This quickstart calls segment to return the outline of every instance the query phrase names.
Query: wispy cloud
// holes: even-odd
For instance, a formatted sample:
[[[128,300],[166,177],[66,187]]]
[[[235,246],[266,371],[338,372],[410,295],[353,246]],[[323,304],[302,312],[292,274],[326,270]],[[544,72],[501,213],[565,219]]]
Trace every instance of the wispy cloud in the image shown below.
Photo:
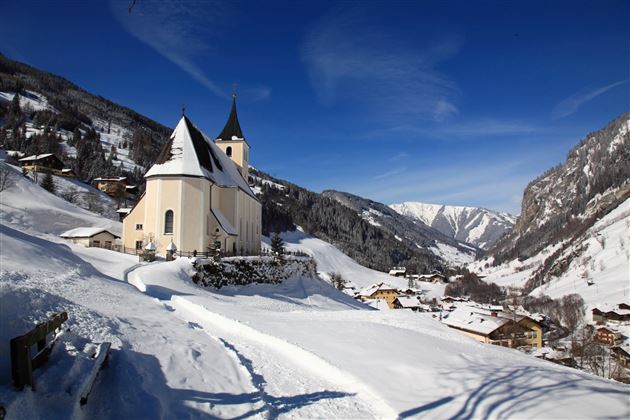
[[[460,113],[455,101],[459,91],[455,84],[436,69],[439,63],[452,56],[458,51],[460,43],[456,37],[445,37],[421,49],[405,46],[403,40],[389,37],[381,27],[369,19],[364,12],[357,7],[338,7],[321,19],[308,31],[302,49],[302,56],[308,70],[312,84],[320,100],[329,106],[340,100],[352,101],[357,105],[378,111],[380,120],[443,121]]]
[[[389,178],[396,175],[403,173],[407,171],[407,167],[399,167],[401,168],[396,168],[381,174],[372,177],[373,180],[377,180]]]
[[[552,111],[552,117],[556,119],[568,116],[574,113],[584,104],[612,89],[630,81],[630,79],[624,79],[608,85],[587,91],[582,91],[572,95],[557,104]]]
[[[482,137],[522,135],[539,131],[541,128],[533,124],[521,121],[515,120],[480,119],[478,120],[455,122],[444,125],[420,126],[412,124],[397,125],[384,129],[376,130],[371,132],[366,136],[377,138],[390,136],[393,134],[401,135],[406,134],[415,134],[433,138],[444,139],[477,138]]]
[[[222,97],[229,97],[229,89],[225,89],[208,75],[198,64],[200,58],[210,56],[219,52],[213,44],[218,38],[223,27],[223,23],[227,18],[227,12],[222,1],[190,1],[168,0],[153,1],[149,0],[138,1],[129,14],[127,4],[116,0],[110,0],[110,11],[127,32],[162,55],[216,95]],[[269,99],[272,90],[266,87],[243,87],[241,91],[250,101]]]

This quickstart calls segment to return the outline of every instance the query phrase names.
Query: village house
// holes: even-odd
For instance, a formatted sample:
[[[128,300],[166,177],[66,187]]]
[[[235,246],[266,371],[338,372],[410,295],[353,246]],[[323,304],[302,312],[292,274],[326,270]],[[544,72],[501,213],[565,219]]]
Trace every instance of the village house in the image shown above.
[[[614,359],[622,366],[626,368],[630,368],[630,347],[626,346],[616,346],[611,348],[611,354]]]
[[[390,276],[399,277],[405,277],[406,275],[406,268],[404,267],[392,267],[394,268],[390,269],[389,274]]]
[[[393,304],[394,309],[410,309],[415,312],[430,312],[433,310],[431,305],[422,302],[420,296],[414,295],[399,295],[394,299]]]
[[[62,175],[62,170],[64,166],[63,162],[58,157],[51,153],[43,154],[33,155],[19,159],[19,162],[22,168],[23,172],[30,172],[34,173],[39,172],[44,173],[48,172],[55,175]]]
[[[131,194],[136,191],[136,186],[130,185],[127,184],[127,177],[98,177],[93,180],[95,187],[99,190],[114,198],[122,198],[127,196]]]
[[[72,229],[60,235],[60,237],[66,239],[75,244],[80,244],[89,247],[99,247],[109,249],[116,249],[118,246],[115,241],[121,237],[104,228],[88,227],[81,227],[79,228]]]
[[[375,284],[359,292],[358,296],[362,301],[382,299],[382,300],[386,301],[389,308],[394,309],[394,301],[397,297],[398,293],[397,289],[389,285],[385,284],[381,282],[382,283]]]
[[[558,348],[556,347],[552,348],[546,347],[538,349],[532,354],[537,358],[545,360],[561,365],[570,367],[574,367],[577,365],[575,360],[567,350],[563,348]]]
[[[630,323],[630,305],[625,303],[621,303],[611,307],[604,307],[594,308],[592,311],[593,322],[600,324],[608,322],[616,323],[621,324],[626,324]]]
[[[514,348],[524,347],[535,348],[541,348],[543,331],[541,326],[529,317],[518,315],[486,310],[470,306],[460,306],[447,315],[442,322],[454,329],[458,330],[480,342]]]
[[[61,171],[61,176],[71,178],[75,178],[76,176],[76,174],[73,169],[69,168],[63,168]]]
[[[146,183],[145,192],[123,221],[123,243],[126,248],[142,248],[143,243],[149,240],[155,244],[157,254],[164,255],[168,244],[173,242],[180,253],[208,251],[210,247],[219,247],[223,253],[252,255],[260,253],[261,227],[261,205],[248,184],[249,146],[244,137],[238,121],[234,95],[230,115],[224,129],[215,141],[211,140],[192,123],[185,115],[181,118],[169,140],[163,147],[155,163],[145,175]]]
[[[428,282],[435,283],[448,283],[448,278],[445,276],[439,273],[432,273],[430,274],[423,274],[418,276],[418,280]]]
[[[604,326],[596,328],[595,338],[598,342],[609,345],[614,345],[622,340],[623,336],[620,332],[612,328]]]

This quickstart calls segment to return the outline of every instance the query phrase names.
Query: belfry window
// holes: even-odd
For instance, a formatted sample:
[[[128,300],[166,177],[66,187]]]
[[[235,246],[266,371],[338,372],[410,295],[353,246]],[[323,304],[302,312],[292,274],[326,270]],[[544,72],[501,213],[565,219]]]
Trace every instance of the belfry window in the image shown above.
[[[167,210],[165,214],[164,225],[164,234],[173,234],[173,211],[171,210]]]
[[[226,155],[229,157],[233,156],[232,155],[232,147],[230,146],[229,145],[226,149]]]

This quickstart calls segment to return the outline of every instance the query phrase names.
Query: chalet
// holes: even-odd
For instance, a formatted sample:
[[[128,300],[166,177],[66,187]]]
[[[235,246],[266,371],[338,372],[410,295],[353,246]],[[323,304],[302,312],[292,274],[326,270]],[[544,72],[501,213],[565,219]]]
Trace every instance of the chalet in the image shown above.
[[[31,156],[25,157],[18,160],[24,172],[41,172],[45,173],[49,172],[55,175],[61,175],[64,164],[58,157],[51,153],[46,154],[32,155]]]
[[[72,229],[59,236],[70,241],[73,243],[83,245],[87,247],[99,247],[109,249],[113,249],[117,247],[116,240],[121,238],[117,235],[104,228],[84,227]]]
[[[592,313],[593,321],[600,324],[610,322],[621,324],[625,324],[630,323],[630,305],[623,303],[618,304],[613,307],[605,307],[593,308]]]
[[[627,368],[630,368],[630,347],[626,346],[616,346],[611,348],[611,354],[614,359],[621,365]]]
[[[597,327],[595,334],[595,338],[598,342],[609,345],[614,345],[622,340],[623,336],[620,332],[614,329],[605,326]]]
[[[533,355],[537,358],[550,361],[557,364],[570,367],[576,367],[577,365],[575,360],[566,349],[544,347],[536,350]]]
[[[427,282],[436,283],[448,283],[448,278],[445,276],[439,273],[433,273],[429,274],[423,274],[419,276],[419,280]]]
[[[223,130],[214,142],[183,115],[172,134],[161,150],[154,165],[145,173],[146,185],[145,192],[123,221],[123,241],[126,248],[136,248],[149,238],[155,243],[157,254],[164,255],[168,244],[173,242],[181,253],[207,250],[215,244],[220,245],[221,251],[233,254],[259,254],[261,239],[261,204],[248,184],[249,146],[243,135],[236,112],[236,100],[233,96],[231,113]]]
[[[127,183],[127,177],[112,177],[108,178],[104,177],[94,178],[93,182],[96,188],[112,197],[119,198],[125,197],[135,192],[137,186],[129,185]]]
[[[391,276],[398,277],[405,277],[406,275],[406,268],[404,267],[394,267],[389,271],[389,275]]]
[[[359,292],[358,297],[363,301],[381,299],[386,301],[389,308],[394,309],[394,301],[397,297],[398,293],[397,289],[381,282],[382,283],[375,284]]]
[[[505,347],[515,348],[524,347],[542,348],[542,327],[536,322],[528,317],[511,314],[499,313],[469,306],[459,306],[441,321],[451,328],[456,329],[482,343],[488,343]]]
[[[76,173],[70,168],[63,168],[61,171],[61,176],[70,178],[74,178],[76,177]]]
[[[415,312],[431,312],[432,310],[431,306],[422,302],[420,296],[408,295],[399,295],[394,299],[393,304],[394,309],[410,309]]]

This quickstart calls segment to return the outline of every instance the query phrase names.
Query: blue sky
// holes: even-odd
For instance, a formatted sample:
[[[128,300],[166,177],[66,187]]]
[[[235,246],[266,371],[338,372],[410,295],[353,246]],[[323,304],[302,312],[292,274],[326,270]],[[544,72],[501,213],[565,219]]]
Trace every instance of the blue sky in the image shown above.
[[[386,203],[413,201],[479,206],[519,213],[523,187],[541,172],[564,160],[570,148],[589,132],[600,128],[630,107],[630,1],[477,1],[368,2],[158,1],[138,0],[129,15],[130,0],[79,2],[8,2],[0,16],[0,52],[12,58],[60,75],[90,91],[128,106],[172,128],[177,122],[183,102],[190,118],[212,137],[220,132],[229,112],[229,97],[233,84],[237,83],[239,118],[251,148],[252,165],[313,190],[338,189]]]

